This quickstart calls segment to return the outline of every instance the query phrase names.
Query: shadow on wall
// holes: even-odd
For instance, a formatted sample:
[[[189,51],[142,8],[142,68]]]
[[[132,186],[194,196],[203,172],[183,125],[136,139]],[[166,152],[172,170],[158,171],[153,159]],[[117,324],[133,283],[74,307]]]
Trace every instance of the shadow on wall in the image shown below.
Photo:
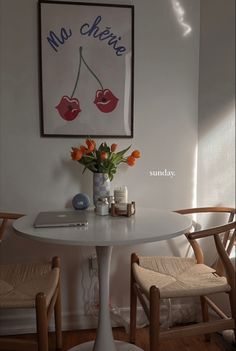
[[[232,96],[226,97],[224,102],[224,97],[219,99],[215,96],[212,102],[208,99],[204,103],[204,96],[201,100],[201,105],[199,115],[199,142],[206,139],[209,139],[209,135],[213,135],[219,133],[219,135],[224,135],[224,132],[227,127],[234,129],[235,119],[235,90],[231,89]],[[201,113],[201,110],[205,111]],[[206,106],[203,105],[206,104]]]
[[[235,0],[228,0],[226,4],[219,0],[203,0],[201,3],[201,31],[200,54],[200,68],[199,91],[199,132],[200,138],[207,134],[213,128],[225,118],[234,111],[235,93],[235,28]],[[214,16],[212,14],[214,10]]]

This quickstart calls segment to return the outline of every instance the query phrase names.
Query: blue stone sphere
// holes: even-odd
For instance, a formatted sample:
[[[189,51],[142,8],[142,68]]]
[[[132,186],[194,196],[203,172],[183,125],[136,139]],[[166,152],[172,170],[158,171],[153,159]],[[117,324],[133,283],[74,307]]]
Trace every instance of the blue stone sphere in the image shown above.
[[[87,194],[81,193],[79,193],[75,195],[72,200],[72,204],[75,210],[83,210],[88,208],[90,204],[90,200]]]

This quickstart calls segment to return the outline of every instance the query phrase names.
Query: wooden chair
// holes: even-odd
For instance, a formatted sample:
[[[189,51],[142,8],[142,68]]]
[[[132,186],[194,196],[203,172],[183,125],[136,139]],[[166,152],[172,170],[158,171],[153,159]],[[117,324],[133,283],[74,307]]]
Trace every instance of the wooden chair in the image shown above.
[[[210,340],[210,333],[233,328],[235,336],[236,306],[235,269],[229,257],[231,251],[235,243],[235,234],[236,222],[234,221],[236,210],[231,208],[208,207],[210,208],[198,208],[175,211],[181,214],[186,215],[196,213],[224,213],[229,216],[227,224],[208,229],[194,231],[186,234],[186,236],[195,254],[195,258],[168,257],[164,256],[138,257],[134,252],[131,256],[131,298],[130,321],[130,342],[135,344],[136,319],[137,299],[138,297],[149,321],[149,333],[150,351],[159,351],[160,340],[172,338],[205,334],[205,340]],[[160,326],[160,300],[164,299],[194,297],[200,297],[203,321],[198,323],[162,330]],[[200,246],[197,240],[211,236],[214,238],[215,245],[218,253],[219,259],[215,262],[214,267],[210,267],[204,264],[204,256]],[[229,298],[231,310],[231,317],[227,316],[209,297],[210,294],[225,293]],[[208,311],[209,306],[221,318],[215,319],[210,319]]]
[[[61,316],[60,278],[60,261],[58,257],[54,257],[50,263],[42,263],[14,264],[0,265],[0,309],[15,309],[30,308],[35,309],[36,316],[37,336],[36,340],[25,340],[21,338],[0,337],[0,350],[49,351],[48,340],[48,326],[51,315],[54,309],[56,337],[56,349],[61,351],[62,347]],[[24,215],[19,214],[5,213],[0,213],[0,241],[2,240],[3,234],[7,227],[8,221],[17,219]]]

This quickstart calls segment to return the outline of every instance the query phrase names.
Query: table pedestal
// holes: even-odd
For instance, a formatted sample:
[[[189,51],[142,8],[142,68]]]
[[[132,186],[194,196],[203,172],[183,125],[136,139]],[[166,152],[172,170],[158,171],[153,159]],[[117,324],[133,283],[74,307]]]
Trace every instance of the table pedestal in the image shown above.
[[[119,341],[115,341],[115,343],[116,351],[143,351],[142,349],[136,346],[129,343]],[[87,342],[76,346],[69,350],[70,351],[91,351],[95,350],[94,347],[94,341],[90,342]],[[107,349],[104,349],[104,351],[107,351]]]
[[[109,288],[110,266],[112,251],[112,246],[96,246],[97,259],[98,263],[99,294],[99,312],[98,327],[95,341],[89,342],[74,347],[69,351],[141,351],[143,350],[134,345],[124,342],[115,341],[113,337],[110,317],[109,302]]]

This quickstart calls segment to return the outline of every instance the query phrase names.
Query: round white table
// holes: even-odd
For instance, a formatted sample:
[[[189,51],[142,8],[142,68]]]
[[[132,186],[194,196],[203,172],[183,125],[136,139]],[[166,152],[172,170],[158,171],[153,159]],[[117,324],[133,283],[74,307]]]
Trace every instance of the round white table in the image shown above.
[[[135,215],[128,217],[97,216],[93,211],[86,211],[88,223],[88,227],[34,228],[33,225],[36,215],[29,215],[20,218],[13,223],[13,227],[17,233],[26,238],[52,243],[67,245],[74,245],[95,246],[96,250],[98,263],[99,293],[99,300],[100,308],[99,313],[98,328],[95,341],[89,342],[75,346],[69,351],[141,351],[140,347],[124,342],[116,341],[113,339],[109,308],[109,279],[111,255],[113,246],[120,245],[131,245],[170,239],[185,233],[191,228],[192,222],[190,218],[172,212],[162,211],[156,209],[138,208]]]

